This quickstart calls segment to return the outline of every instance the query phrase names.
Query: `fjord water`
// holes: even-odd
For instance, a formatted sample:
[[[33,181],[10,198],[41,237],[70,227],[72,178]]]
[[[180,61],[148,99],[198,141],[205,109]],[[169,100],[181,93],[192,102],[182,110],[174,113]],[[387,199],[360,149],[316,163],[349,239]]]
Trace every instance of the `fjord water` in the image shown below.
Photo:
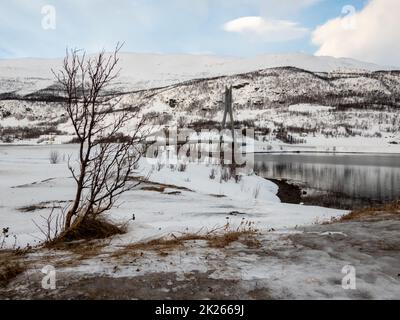
[[[256,154],[255,159],[255,171],[261,176],[272,179],[284,179],[300,186],[308,193],[303,196],[305,204],[312,204],[340,208],[351,209],[376,204],[386,203],[400,198],[400,155],[396,154]]]

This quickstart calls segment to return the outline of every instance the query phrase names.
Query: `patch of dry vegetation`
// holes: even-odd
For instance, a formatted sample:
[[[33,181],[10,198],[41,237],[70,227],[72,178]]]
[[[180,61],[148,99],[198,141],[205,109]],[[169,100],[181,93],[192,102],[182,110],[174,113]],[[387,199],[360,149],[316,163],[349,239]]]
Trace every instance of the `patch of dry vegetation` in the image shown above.
[[[400,216],[400,200],[387,204],[379,206],[359,209],[355,210],[344,216],[338,219],[337,221],[342,222],[365,219],[376,218],[378,217],[382,218],[386,216]]]
[[[10,281],[15,278],[26,270],[26,265],[21,264],[21,255],[19,252],[12,250],[2,250],[0,253],[0,287],[6,287]]]
[[[142,187],[141,190],[146,191],[150,191],[162,193],[165,191],[166,187],[160,186],[162,187],[154,186],[148,186],[146,187]]]
[[[42,210],[47,208],[48,207],[42,204],[38,204],[36,205],[31,205],[18,208],[19,211],[24,213],[33,212],[38,210]]]
[[[146,181],[144,177],[138,176],[131,176],[130,179],[132,181],[145,181],[148,186],[144,186],[140,189],[146,191],[151,191],[164,192],[165,189],[174,189],[184,191],[192,192],[194,191],[190,189],[185,187],[169,184],[159,183],[151,181]]]
[[[31,205],[25,206],[18,208],[19,211],[25,213],[32,212],[45,209],[56,209],[56,208],[60,209],[64,208],[60,205],[68,202],[66,201],[48,201],[44,202],[41,202],[37,204],[33,204]]]
[[[252,248],[261,246],[261,242],[257,239],[258,231],[254,226],[253,222],[243,220],[239,227],[233,229],[228,222],[223,228],[216,229],[205,233],[200,232],[194,233],[184,233],[178,236],[174,234],[164,237],[145,242],[136,243],[127,245],[112,254],[113,257],[119,257],[128,254],[136,255],[145,251],[150,251],[155,252],[163,256],[174,250],[183,250],[189,242],[204,241],[211,248],[225,248],[235,242],[238,242]]]
[[[109,243],[103,240],[93,240],[91,241],[87,241],[65,242],[66,243],[61,242],[55,245],[50,249],[54,250],[58,250],[63,251],[70,252],[70,254],[66,256],[65,255],[55,259],[52,255],[48,256],[49,262],[51,264],[58,268],[69,267],[75,267],[81,265],[84,260],[87,260],[101,255],[104,249]]]
[[[145,187],[142,187],[141,190],[143,191],[147,191],[163,193],[169,195],[177,195],[181,194],[181,191],[177,191],[165,192],[166,189],[170,189],[169,188],[168,186],[149,186]]]
[[[56,248],[61,244],[69,243],[83,240],[88,241],[98,239],[104,239],[109,238],[113,236],[122,234],[126,233],[125,227],[116,225],[110,222],[103,218],[99,218],[85,217],[65,231],[50,241],[46,242],[45,245],[47,247],[52,247]]]

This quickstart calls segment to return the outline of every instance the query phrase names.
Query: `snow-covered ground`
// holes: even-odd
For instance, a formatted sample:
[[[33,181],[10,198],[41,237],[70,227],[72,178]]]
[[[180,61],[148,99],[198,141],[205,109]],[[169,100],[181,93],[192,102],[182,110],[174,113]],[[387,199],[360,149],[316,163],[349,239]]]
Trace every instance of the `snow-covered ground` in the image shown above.
[[[227,182],[221,182],[219,169],[215,168],[216,179],[210,179],[212,165],[189,164],[183,173],[166,165],[158,171],[156,166],[143,157],[138,174],[146,176],[151,171],[149,181],[188,188],[188,190],[167,189],[162,193],[154,191],[135,190],[125,194],[120,200],[120,205],[111,211],[110,217],[116,221],[129,223],[129,232],[122,237],[124,242],[133,242],[166,235],[172,232],[197,231],[201,229],[211,229],[225,224],[228,216],[233,224],[240,224],[243,218],[253,222],[262,230],[291,228],[329,219],[342,215],[344,211],[297,205],[282,204],[276,195],[277,187],[272,183],[255,175],[243,176],[240,182],[236,183],[233,179]],[[43,237],[34,222],[40,225],[44,223],[43,218],[49,214],[53,206],[64,207],[73,197],[74,185],[66,163],[68,156],[76,154],[76,147],[72,145],[61,145],[57,146],[0,146],[0,227],[9,227],[11,234],[16,236],[17,245],[36,244]],[[50,164],[49,157],[51,150],[58,150],[61,161],[57,164]],[[46,208],[30,212],[21,212],[21,208],[40,204]],[[14,237],[8,239],[8,245],[14,244]],[[237,215],[230,215],[231,211],[242,213]],[[131,221],[133,213],[136,217],[135,221]],[[170,191],[179,191],[171,194]]]

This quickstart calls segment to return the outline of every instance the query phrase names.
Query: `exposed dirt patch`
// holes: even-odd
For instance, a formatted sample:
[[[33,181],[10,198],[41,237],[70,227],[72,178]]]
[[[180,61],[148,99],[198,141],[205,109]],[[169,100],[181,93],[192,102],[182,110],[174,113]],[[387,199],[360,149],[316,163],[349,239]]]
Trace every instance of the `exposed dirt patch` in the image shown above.
[[[45,183],[58,179],[56,178],[48,178],[50,179],[41,180],[43,181],[38,181],[26,184],[10,187],[13,188],[26,188],[39,185]]]
[[[164,194],[171,195],[180,195],[183,193],[180,191],[172,191],[170,192],[164,192]]]
[[[41,202],[37,204],[30,205],[18,208],[19,211],[25,213],[32,212],[45,209],[52,209],[57,208],[61,209],[62,208],[61,204],[65,204],[64,205],[69,202],[67,201],[49,201],[45,202]]]
[[[222,195],[214,194],[210,194],[211,197],[218,198],[226,198],[226,196],[221,194]]]
[[[146,191],[151,191],[156,192],[163,193],[167,187],[159,186],[148,186],[146,187],[142,187],[141,190]]]
[[[164,191],[171,188],[167,186],[145,186],[141,188],[141,190],[146,191],[156,192],[163,193],[167,195],[179,195],[183,192],[179,191],[174,191],[166,192]]]
[[[42,210],[47,208],[47,206],[43,204],[38,204],[34,205],[31,205],[18,208],[18,211],[25,213],[29,212],[33,212],[38,210]]]
[[[142,183],[147,185],[141,187],[140,189],[143,190],[147,191],[164,192],[165,189],[172,189],[179,190],[183,191],[194,192],[194,191],[188,188],[169,184],[166,184],[149,181],[146,181]],[[142,181],[143,178],[133,177],[132,176],[131,180],[138,181]]]
[[[302,192],[300,187],[289,183],[285,180],[269,179],[268,180],[276,184],[279,188],[277,195],[281,201],[281,202],[286,203],[294,204],[298,204],[302,202],[301,194]]]

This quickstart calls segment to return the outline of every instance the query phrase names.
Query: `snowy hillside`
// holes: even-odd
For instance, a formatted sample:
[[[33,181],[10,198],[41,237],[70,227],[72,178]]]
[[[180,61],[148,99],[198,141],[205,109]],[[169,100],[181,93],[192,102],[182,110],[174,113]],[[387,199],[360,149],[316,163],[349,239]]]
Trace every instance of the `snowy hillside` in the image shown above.
[[[400,112],[400,73],[395,71],[387,72],[338,73],[315,73],[295,68],[274,68],[238,75],[191,81],[171,87],[128,94],[123,101],[127,105],[141,103],[147,105],[146,111],[158,116],[160,125],[184,125],[197,129],[211,127],[218,127],[223,116],[222,98],[225,86],[233,86],[234,118],[243,125],[253,127],[261,133],[260,139],[268,145],[275,144],[274,141],[304,146],[310,143],[324,145],[331,149],[336,146],[345,146],[344,140],[353,138],[353,145],[360,145],[358,138],[368,138],[367,144],[380,145],[388,150],[399,143]]]
[[[233,91],[235,119],[242,124],[253,127],[259,132],[259,146],[255,149],[262,151],[282,148],[281,144],[294,145],[304,147],[308,145],[319,146],[318,150],[329,151],[335,150],[350,151],[352,146],[372,144],[394,152],[400,152],[400,137],[398,132],[400,125],[399,109],[400,103],[400,71],[372,71],[380,67],[346,59],[339,59],[299,55],[286,55],[264,56],[251,59],[225,58],[210,56],[174,56],[121,54],[121,77],[115,88],[123,96],[120,107],[142,106],[142,113],[156,116],[155,125],[188,126],[195,129],[218,127],[222,118],[222,103],[225,86],[233,86]],[[70,141],[72,132],[51,77],[51,68],[56,69],[60,61],[54,60],[26,60],[0,61],[0,134],[2,142],[25,143],[30,140],[35,142]],[[265,68],[275,65],[297,65],[309,70],[294,67],[283,67]],[[359,138],[368,139],[360,144]],[[335,149],[342,146],[350,146],[343,149]]]
[[[137,54],[125,53],[120,55],[121,78],[118,87],[127,90],[150,88],[168,85],[192,79],[243,73],[269,68],[291,66],[313,71],[327,72],[334,71],[373,71],[385,69],[384,67],[349,59],[339,59],[328,57],[319,57],[303,54],[264,55],[251,58],[241,58],[195,55],[171,55],[149,54]],[[0,94],[9,93],[16,93],[20,95],[25,95],[50,86],[53,82],[54,77],[51,70],[58,70],[61,65],[62,59],[32,59],[0,60]]]

